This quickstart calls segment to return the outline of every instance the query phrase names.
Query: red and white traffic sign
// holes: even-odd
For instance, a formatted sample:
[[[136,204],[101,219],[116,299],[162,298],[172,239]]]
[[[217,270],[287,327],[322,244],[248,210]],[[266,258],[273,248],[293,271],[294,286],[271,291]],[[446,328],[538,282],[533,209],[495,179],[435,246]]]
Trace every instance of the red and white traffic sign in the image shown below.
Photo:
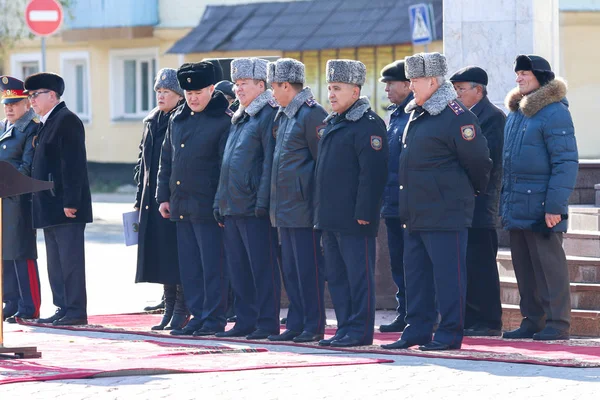
[[[47,36],[51,35],[57,31],[61,25],[63,18],[63,13],[62,6],[55,0],[30,0],[26,7],[25,14],[25,19],[28,26],[32,33],[39,36]]]

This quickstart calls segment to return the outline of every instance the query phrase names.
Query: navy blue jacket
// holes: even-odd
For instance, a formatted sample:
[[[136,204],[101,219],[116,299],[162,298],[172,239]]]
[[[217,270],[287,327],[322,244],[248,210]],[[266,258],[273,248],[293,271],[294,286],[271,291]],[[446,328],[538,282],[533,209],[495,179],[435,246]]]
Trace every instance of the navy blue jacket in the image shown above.
[[[574,188],[578,170],[578,154],[573,124],[565,96],[567,91],[566,84],[558,78],[527,95],[522,97],[516,88],[507,95],[506,104],[510,111],[505,127],[504,170],[500,208],[503,227],[508,230],[535,230],[534,224],[544,224],[545,214],[568,214],[568,199]],[[567,221],[563,220],[551,230],[558,232],[567,232]]]
[[[381,201],[388,171],[388,153],[385,122],[371,109],[367,98],[361,98],[345,112],[339,115],[333,113],[325,120],[328,122],[320,142],[316,170],[316,191],[317,201],[315,213],[315,228],[323,230],[358,236],[377,236],[380,217]],[[371,222],[367,225],[360,225],[356,220],[363,220]]]
[[[410,114],[405,112],[404,109],[409,102],[414,98],[412,93],[400,104],[392,107],[394,110],[390,117],[390,121],[387,132],[389,155],[389,164],[387,181],[383,197],[383,203],[381,212],[381,216],[385,218],[395,217],[399,217],[399,205],[398,200],[399,194],[398,179],[399,159],[402,147],[401,141],[405,126],[408,122]]]

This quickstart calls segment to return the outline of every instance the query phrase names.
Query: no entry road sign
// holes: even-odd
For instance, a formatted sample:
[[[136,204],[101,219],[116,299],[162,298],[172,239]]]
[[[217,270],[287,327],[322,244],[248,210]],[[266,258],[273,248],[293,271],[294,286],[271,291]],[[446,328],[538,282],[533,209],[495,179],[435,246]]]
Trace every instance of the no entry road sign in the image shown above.
[[[62,6],[55,0],[32,0],[26,5],[25,15],[25,19],[28,26],[32,33],[39,36],[49,36],[56,32],[59,28],[63,19],[63,13]]]

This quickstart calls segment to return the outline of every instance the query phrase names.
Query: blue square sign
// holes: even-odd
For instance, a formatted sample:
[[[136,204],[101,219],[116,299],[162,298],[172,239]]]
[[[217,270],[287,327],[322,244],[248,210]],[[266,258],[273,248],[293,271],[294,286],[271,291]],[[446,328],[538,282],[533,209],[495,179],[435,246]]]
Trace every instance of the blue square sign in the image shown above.
[[[430,16],[430,10],[427,4],[419,3],[421,4],[416,4],[409,7],[410,24],[412,40],[413,45],[424,45],[432,42],[432,22]]]

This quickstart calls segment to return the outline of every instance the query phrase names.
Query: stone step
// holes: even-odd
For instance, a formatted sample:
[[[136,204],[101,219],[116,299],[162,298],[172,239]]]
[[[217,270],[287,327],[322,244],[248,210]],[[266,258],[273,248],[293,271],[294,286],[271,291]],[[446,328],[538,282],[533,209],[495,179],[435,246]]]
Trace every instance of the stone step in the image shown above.
[[[572,310],[571,317],[571,327],[570,332],[572,336],[583,336],[600,337],[600,312],[587,310]],[[522,318],[518,305],[506,304],[502,304],[503,312],[503,330],[510,330],[518,328],[520,325]]]
[[[600,231],[600,208],[593,205],[570,205],[569,208],[568,230],[585,231]]]
[[[592,257],[585,257],[569,256],[568,254],[567,259],[569,271],[570,282],[577,283],[593,283],[600,284],[600,258]],[[502,277],[508,277],[515,278],[514,270],[510,250],[505,248],[498,251],[497,262],[499,274]]]
[[[571,303],[572,309],[589,310],[600,311],[600,284],[580,283],[570,283],[571,299]],[[515,278],[502,277],[500,280],[501,298],[502,303],[518,305],[520,300],[519,290],[518,292],[517,282]]]
[[[564,234],[563,239],[563,247],[568,255],[588,257],[600,257],[600,231],[583,231],[573,230]]]

